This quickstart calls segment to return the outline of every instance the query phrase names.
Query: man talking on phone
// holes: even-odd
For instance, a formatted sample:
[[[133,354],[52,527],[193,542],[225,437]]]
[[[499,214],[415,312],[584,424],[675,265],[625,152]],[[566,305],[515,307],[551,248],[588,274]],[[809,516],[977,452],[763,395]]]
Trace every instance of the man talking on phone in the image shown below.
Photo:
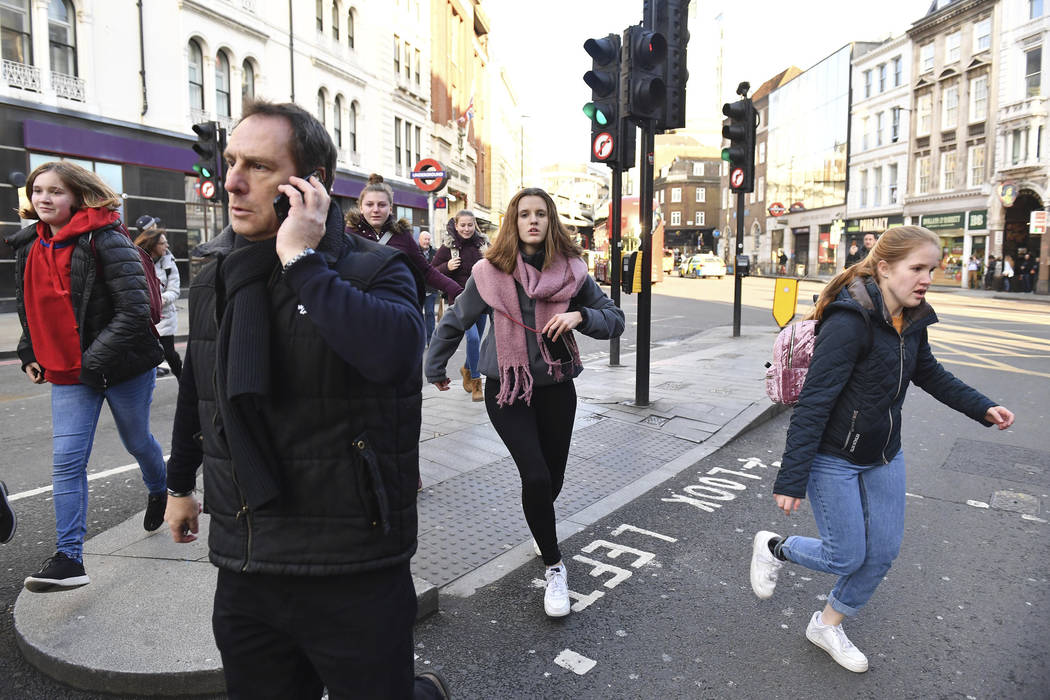
[[[295,104],[249,103],[224,152],[231,225],[193,253],[207,261],[190,286],[190,334],[173,429],[166,518],[176,543],[195,540],[200,509],[194,490],[198,466],[204,466],[204,503],[209,516],[209,558],[218,568],[212,626],[230,698],[321,697],[326,686],[331,698],[447,698],[443,680],[431,672],[414,677],[412,630],[417,604],[408,562],[416,548],[416,491],[421,410],[421,356],[423,326],[413,274],[400,252],[344,233],[342,213],[328,195],[335,175],[336,150],[324,126]]]

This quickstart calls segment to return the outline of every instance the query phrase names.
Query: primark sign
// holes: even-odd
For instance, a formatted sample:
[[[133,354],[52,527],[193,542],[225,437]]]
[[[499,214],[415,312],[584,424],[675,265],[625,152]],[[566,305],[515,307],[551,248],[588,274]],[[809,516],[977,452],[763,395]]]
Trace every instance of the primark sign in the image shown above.
[[[847,220],[845,230],[847,234],[854,234],[873,233],[880,234],[890,227],[904,224],[904,216],[898,215],[896,216],[874,217]]]

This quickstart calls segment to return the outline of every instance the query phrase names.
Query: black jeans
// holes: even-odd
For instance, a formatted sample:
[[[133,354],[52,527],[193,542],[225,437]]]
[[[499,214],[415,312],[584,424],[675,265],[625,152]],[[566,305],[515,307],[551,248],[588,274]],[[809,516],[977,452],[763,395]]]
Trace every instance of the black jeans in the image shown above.
[[[182,360],[174,346],[175,336],[161,336],[159,340],[164,352],[165,359],[170,367],[172,373],[176,378],[180,377],[182,366]]]
[[[359,574],[328,576],[291,576],[237,573],[219,569],[213,612],[213,631],[222,659],[229,698],[320,698],[326,686],[332,699],[357,698],[397,699],[441,697],[428,679],[415,681],[412,632],[417,606],[408,562],[396,566]]]
[[[557,542],[554,502],[562,489],[572,433],[577,401],[574,385],[571,380],[550,386],[534,387],[530,406],[520,399],[508,406],[498,407],[496,401],[500,388],[500,382],[487,378],[484,389],[486,407],[491,423],[509,450],[521,476],[523,510],[531,532],[541,550],[544,563],[548,566],[556,564],[562,558]]]

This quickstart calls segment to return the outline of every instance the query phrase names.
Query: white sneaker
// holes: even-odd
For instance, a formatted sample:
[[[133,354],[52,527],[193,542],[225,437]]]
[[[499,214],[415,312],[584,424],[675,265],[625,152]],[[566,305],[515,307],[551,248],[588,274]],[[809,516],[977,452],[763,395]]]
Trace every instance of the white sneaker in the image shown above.
[[[537,557],[538,556],[542,557],[542,553],[540,548],[536,540],[534,539],[532,540],[533,550]]]
[[[772,596],[780,570],[784,562],[774,557],[767,546],[770,540],[780,536],[775,533],[768,531],[760,531],[754,536],[750,570],[750,580],[752,588],[756,596],[761,599],[767,599]]]
[[[555,618],[567,616],[571,610],[567,584],[567,576],[564,565],[561,561],[559,564],[546,568],[545,575],[547,582],[544,599],[544,606],[547,616]]]
[[[821,611],[816,611],[810,621],[806,630],[806,636],[809,641],[826,651],[838,664],[850,671],[858,673],[866,672],[868,668],[868,658],[852,644],[846,635],[841,625],[834,626],[822,624]]]

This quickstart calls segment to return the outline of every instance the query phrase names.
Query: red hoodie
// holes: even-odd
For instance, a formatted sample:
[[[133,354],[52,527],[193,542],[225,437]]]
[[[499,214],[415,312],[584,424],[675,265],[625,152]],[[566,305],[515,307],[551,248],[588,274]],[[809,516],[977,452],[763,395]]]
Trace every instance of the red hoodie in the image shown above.
[[[45,379],[53,384],[66,385],[78,384],[81,370],[81,355],[80,338],[70,294],[71,282],[71,261],[76,238],[84,233],[105,227],[120,218],[118,212],[97,208],[86,208],[76,212],[68,223],[53,236],[50,226],[42,222],[37,223],[37,241],[33,243],[28,255],[24,276],[24,305],[29,332],[36,361],[44,370]]]

